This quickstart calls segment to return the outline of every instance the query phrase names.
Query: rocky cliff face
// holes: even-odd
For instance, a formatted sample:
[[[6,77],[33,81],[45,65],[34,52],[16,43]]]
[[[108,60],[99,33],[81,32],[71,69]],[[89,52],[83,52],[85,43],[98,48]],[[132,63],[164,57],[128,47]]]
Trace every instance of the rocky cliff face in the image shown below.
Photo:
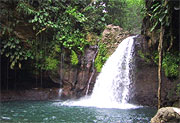
[[[151,61],[146,61],[146,59],[143,59],[140,53],[144,54],[152,52],[151,51],[148,45],[148,41],[146,40],[144,36],[140,35],[135,38],[135,59],[134,57],[135,63],[134,83],[131,91],[132,95],[130,102],[133,103],[141,105],[156,106],[157,104],[157,94],[158,82],[157,69],[157,65]],[[93,77],[92,77],[93,72],[93,60],[95,57],[97,49],[97,47],[90,46],[92,47],[87,48],[84,55],[80,58],[81,60],[81,65],[78,67],[73,67],[69,64],[64,63],[63,67],[58,67],[59,73],[58,71],[56,76],[58,76],[51,79],[55,79],[59,80],[55,82],[60,82],[63,89],[62,95],[61,97],[62,99],[77,98],[84,96],[86,93],[88,84],[89,82],[90,86],[88,94],[91,94],[96,78],[98,74],[96,71]],[[173,82],[166,77],[165,76],[163,72],[162,101],[162,105],[165,105],[170,106],[175,102],[179,103],[180,105],[179,98],[176,93],[176,85],[178,81]],[[102,41],[108,45],[109,52],[111,52],[111,55],[118,45],[127,35],[118,39],[117,39],[116,35],[123,35],[122,31],[119,27],[111,25],[108,26],[108,27],[103,33]],[[113,43],[112,45],[107,42],[110,41],[111,43],[111,39]],[[115,34],[114,32],[117,28],[117,32]],[[91,76],[93,80],[89,81]]]
[[[112,25],[111,23],[109,26],[108,24],[102,34],[102,38],[101,42],[103,43],[107,46],[108,54],[109,55],[111,55],[116,49],[121,42],[126,38],[130,36],[130,33],[128,31],[124,31],[121,27]]]
[[[86,94],[86,90],[89,94],[91,92],[95,81],[95,79],[98,73],[95,71],[94,64],[94,60],[96,56],[97,48],[96,46],[91,46],[87,48],[86,48],[85,52],[83,56],[80,56],[80,64],[77,66],[73,66],[67,62],[67,63],[62,61],[62,63],[63,65],[59,67],[57,73],[56,71],[55,75],[52,75],[52,72],[50,75],[53,81],[54,80],[56,79],[56,82],[60,82],[60,84],[63,90],[62,89],[62,94],[61,98],[63,99],[74,98],[78,98],[85,95]],[[88,83],[90,87],[87,87]],[[54,76],[55,76],[57,77],[55,78]],[[64,59],[66,59],[65,57]]]
[[[57,71],[49,72],[49,74],[51,78],[55,83],[59,83],[61,85],[62,91],[61,99],[78,98],[83,96],[87,94],[91,94],[92,91],[95,83],[96,78],[98,74],[98,73],[94,67],[94,62],[98,52],[98,48],[95,44],[95,46],[90,46],[85,49],[84,54],[83,56],[79,56],[79,59],[80,61],[78,66],[72,66],[69,61],[67,56],[64,57],[62,61],[61,59],[61,63],[58,68]],[[100,40],[100,42],[106,44],[108,52],[108,55],[111,55],[115,50],[119,44],[122,40],[129,36],[129,33],[125,31],[123,31],[123,29],[118,26],[108,25],[104,31],[102,35],[103,35],[102,40]]]
[[[151,51],[148,50],[148,45],[146,40],[145,40],[144,36],[138,36],[135,40],[136,43],[135,48],[135,65],[134,82],[134,86],[132,90],[133,96],[132,94],[131,102],[136,104],[152,106],[156,106],[157,104],[157,94],[158,82],[157,65],[150,61],[147,61],[141,57],[139,51],[142,51],[143,55],[144,54]],[[177,102],[180,106],[180,101],[178,96],[176,93],[176,86],[179,80],[177,80],[173,82],[166,77],[165,76],[163,72],[162,79],[162,105],[166,105],[170,106],[173,105],[174,102]]]
[[[146,105],[150,105],[155,106],[157,103],[157,93],[158,83],[157,66],[151,61],[147,61],[147,59],[146,58],[142,59],[138,53],[138,50],[141,50],[141,53],[144,54],[149,53],[147,54],[152,54],[153,51],[157,51],[158,44],[159,40],[159,33],[160,33],[157,28],[156,30],[150,31],[153,25],[151,19],[150,20],[151,16],[150,14],[143,19],[142,30],[143,38],[137,38],[137,39],[136,43],[138,43],[138,45],[136,44],[136,70],[134,96],[133,101],[134,99],[135,103]],[[163,46],[163,52],[174,52],[179,50],[179,25],[179,13],[179,1],[169,1],[170,10],[169,18],[172,18],[169,26],[165,26],[165,32],[163,38],[164,41]],[[174,102],[176,102],[176,106],[180,105],[180,98],[178,94],[176,93],[176,89],[177,85],[180,81],[179,79],[173,80],[168,79],[163,72],[162,79],[162,105],[166,105],[169,106],[173,105]],[[159,1],[148,0],[144,1],[146,2],[147,13],[151,13],[152,11],[152,6],[158,2]]]

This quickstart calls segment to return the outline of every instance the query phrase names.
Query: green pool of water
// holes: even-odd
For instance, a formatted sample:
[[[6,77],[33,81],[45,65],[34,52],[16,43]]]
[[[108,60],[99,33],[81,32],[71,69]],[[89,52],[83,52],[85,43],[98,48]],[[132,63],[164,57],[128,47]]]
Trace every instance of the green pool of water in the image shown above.
[[[58,105],[57,106],[57,102],[47,101],[17,101],[13,102],[2,102],[0,106],[1,113],[0,116],[0,123],[7,122],[21,123],[28,122],[35,123],[39,122],[58,123],[147,123],[150,121],[151,117],[153,117],[156,111],[155,109],[147,107],[140,108],[134,109],[107,109],[91,107],[66,106]]]

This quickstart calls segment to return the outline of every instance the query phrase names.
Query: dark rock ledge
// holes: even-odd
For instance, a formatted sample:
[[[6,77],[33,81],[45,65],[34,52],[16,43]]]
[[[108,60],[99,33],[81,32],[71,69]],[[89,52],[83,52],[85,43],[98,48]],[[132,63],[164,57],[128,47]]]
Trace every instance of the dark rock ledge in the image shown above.
[[[36,101],[34,100],[39,101],[54,100],[58,100],[60,98],[59,95],[59,88],[48,88],[44,89],[40,88],[32,88],[34,89],[24,90],[15,90],[1,91],[0,96],[0,102],[9,101],[25,101],[29,100],[34,101],[32,100]]]

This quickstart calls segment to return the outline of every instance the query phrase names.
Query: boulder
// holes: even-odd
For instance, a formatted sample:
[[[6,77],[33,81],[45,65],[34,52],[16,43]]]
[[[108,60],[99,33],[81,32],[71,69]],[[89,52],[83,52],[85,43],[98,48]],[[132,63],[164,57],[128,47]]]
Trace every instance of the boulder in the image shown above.
[[[180,123],[180,108],[170,107],[166,107],[159,109],[156,115],[151,119],[151,123]]]

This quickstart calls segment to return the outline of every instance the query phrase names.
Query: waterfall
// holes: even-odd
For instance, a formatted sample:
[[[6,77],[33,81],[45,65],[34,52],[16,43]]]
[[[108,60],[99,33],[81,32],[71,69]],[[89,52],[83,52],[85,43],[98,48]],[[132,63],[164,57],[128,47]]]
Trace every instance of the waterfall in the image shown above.
[[[69,101],[64,103],[64,104],[78,106],[92,106],[102,108],[136,108],[136,106],[128,103],[129,98],[130,94],[129,90],[132,83],[132,77],[130,73],[132,73],[132,66],[134,47],[134,36],[127,38],[121,42],[116,50],[109,58],[104,65],[101,72],[97,78],[96,81],[93,91],[91,96],[87,96],[77,101]]]
[[[93,58],[92,63],[92,68],[93,70],[90,77],[88,81],[87,90],[86,88],[86,93],[85,93],[87,97],[88,94],[91,81],[96,71],[94,67],[95,59],[98,53],[98,47]]]
[[[120,44],[116,50],[110,57],[105,64],[102,69],[102,71],[98,77],[94,88],[91,97],[92,98],[96,100],[101,100],[104,102],[112,102],[123,103],[127,103],[129,94],[129,86],[132,82],[130,77],[130,69],[131,69],[130,65],[131,65],[134,48],[134,42],[133,37],[130,37],[126,39],[121,43]]]

